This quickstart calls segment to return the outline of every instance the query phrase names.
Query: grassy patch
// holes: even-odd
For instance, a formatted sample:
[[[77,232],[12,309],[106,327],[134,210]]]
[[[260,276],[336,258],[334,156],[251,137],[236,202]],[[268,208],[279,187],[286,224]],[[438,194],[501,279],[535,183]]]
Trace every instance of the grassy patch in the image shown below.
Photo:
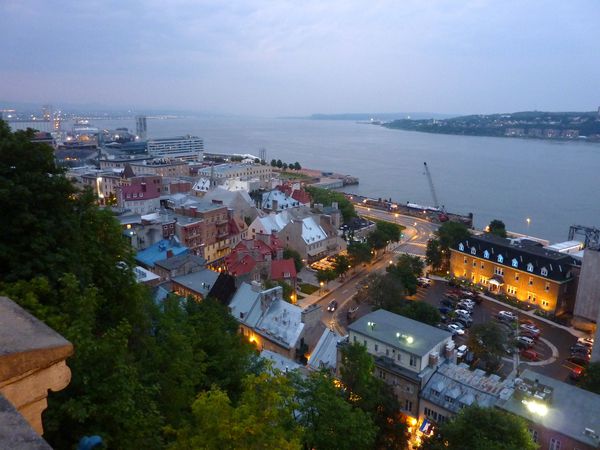
[[[301,292],[306,294],[309,295],[315,292],[320,288],[318,287],[308,283],[301,283],[299,286]]]

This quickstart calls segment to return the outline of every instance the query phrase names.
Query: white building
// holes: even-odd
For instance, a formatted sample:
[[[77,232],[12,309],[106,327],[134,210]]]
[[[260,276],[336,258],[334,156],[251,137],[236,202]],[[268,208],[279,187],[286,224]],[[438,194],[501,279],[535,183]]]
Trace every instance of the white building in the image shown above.
[[[147,145],[148,153],[154,158],[170,158],[181,159],[189,161],[202,161],[203,140],[195,136],[188,135],[179,137],[167,138],[159,138],[148,140]]]

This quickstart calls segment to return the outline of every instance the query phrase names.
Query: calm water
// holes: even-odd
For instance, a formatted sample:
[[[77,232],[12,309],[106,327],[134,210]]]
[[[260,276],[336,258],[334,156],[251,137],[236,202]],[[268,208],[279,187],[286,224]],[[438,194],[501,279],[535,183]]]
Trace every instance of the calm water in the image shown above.
[[[267,148],[267,159],[281,159],[286,162],[299,161],[302,166],[354,175],[360,177],[360,185],[349,187],[348,191],[375,197],[390,197],[399,202],[409,201],[424,204],[432,204],[428,183],[423,173],[423,162],[427,161],[432,173],[439,200],[449,211],[463,213],[474,212],[476,226],[483,227],[494,218],[502,219],[510,230],[538,236],[554,241],[566,240],[569,226],[574,223],[600,227],[599,175],[600,169],[600,144],[439,135],[391,130],[376,126],[359,124],[348,121],[318,121],[287,119],[193,119],[148,120],[148,136],[163,137],[190,133],[204,138],[206,151],[229,153],[258,153],[260,148]],[[135,131],[134,120],[117,123]],[[99,121],[94,125],[113,128],[115,122]],[[526,221],[528,216],[532,220],[528,228]]]

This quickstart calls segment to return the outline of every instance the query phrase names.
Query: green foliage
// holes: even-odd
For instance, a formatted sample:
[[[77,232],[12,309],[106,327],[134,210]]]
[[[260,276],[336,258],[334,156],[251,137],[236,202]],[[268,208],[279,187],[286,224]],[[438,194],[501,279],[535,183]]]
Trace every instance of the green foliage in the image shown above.
[[[279,168],[282,168],[283,167],[283,163],[279,158],[276,162],[276,166]]]
[[[370,262],[373,256],[371,246],[367,243],[352,242],[348,245],[347,249],[350,259],[352,265],[357,266],[361,264]]]
[[[277,167],[277,160],[273,159],[272,158],[270,165],[273,167]]]
[[[357,293],[356,301],[361,302],[365,301],[372,305],[373,309],[384,309],[392,312],[399,313],[404,303],[404,298],[406,291],[400,279],[388,273],[384,275],[374,273],[368,276],[366,280],[367,287]]]
[[[438,270],[441,268],[443,260],[439,240],[435,239],[429,239],[427,243],[426,252],[426,260],[427,264],[431,266],[434,270]]]
[[[300,286],[300,290],[302,293],[310,295],[311,294],[319,290],[319,287],[308,283],[301,283]]]
[[[324,270],[318,270],[316,274],[317,281],[326,283],[330,281],[332,281],[336,279],[338,275],[334,269],[328,269]]]
[[[446,222],[439,227],[439,228],[436,232],[439,250],[441,261],[440,268],[445,269],[449,267],[450,255],[450,249],[456,246],[461,241],[468,238],[470,235],[468,228],[464,224],[456,222]],[[432,253],[432,257],[437,256]],[[435,246],[435,243],[430,245]]]
[[[373,359],[362,345],[357,343],[351,343],[341,348],[340,379],[344,387],[347,400],[370,415],[377,427],[377,434],[375,448],[404,449],[408,439],[406,426],[400,417],[400,406],[390,387],[381,380],[373,376],[375,365]]]
[[[382,233],[387,241],[394,242],[399,242],[401,237],[401,233],[404,228],[403,226],[393,223],[382,221],[376,221],[376,230]]]
[[[335,387],[333,377],[327,372],[312,373],[305,379],[298,379],[297,384],[299,411],[299,422],[304,428],[304,448],[328,449],[335,445],[336,449],[342,450],[363,449],[373,448],[377,429],[370,416],[361,409],[353,407],[343,396],[344,392]]]
[[[278,286],[282,287],[283,292],[282,293],[283,299],[291,304],[291,297],[294,292],[292,286],[286,282],[282,280],[275,281],[273,280],[266,280],[265,283],[265,288],[268,289]]]
[[[496,322],[492,321],[481,324],[474,325],[469,334],[469,345],[476,358],[480,358],[488,371],[492,371],[496,370],[502,357],[505,353],[505,347],[509,345],[510,339],[505,329]]]
[[[343,218],[344,223],[348,222],[353,218],[357,216],[354,206],[342,193],[326,189],[310,186],[305,189],[310,195],[314,203],[319,203],[329,207],[333,202],[337,202]]]
[[[441,425],[439,429],[439,435],[424,443],[423,450],[534,450],[538,447],[533,441],[527,429],[527,424],[525,420],[515,415],[507,413],[498,409],[476,406],[470,406],[462,410],[457,416]]]
[[[430,304],[420,301],[407,301],[400,310],[399,313],[404,316],[414,320],[434,326],[440,322],[441,318],[439,310]]]
[[[347,272],[350,270],[351,263],[349,258],[344,255],[337,255],[335,258],[334,265],[334,269],[337,275],[342,276]]]
[[[367,236],[367,242],[370,246],[372,248],[376,250],[380,250],[385,248],[389,242],[387,238],[388,236],[382,230],[376,229]]]
[[[414,295],[417,291],[417,278],[421,276],[424,268],[423,261],[418,257],[405,254],[402,254],[395,265],[391,265],[386,268],[387,272],[398,279],[402,284],[407,295]]]
[[[297,272],[300,272],[304,266],[301,255],[297,251],[288,247],[284,249],[283,253],[283,257],[284,259],[288,259],[293,258],[294,260],[294,264]]]
[[[579,381],[579,387],[588,390],[597,394],[600,394],[600,362],[591,362],[588,366],[584,372],[583,375]]]
[[[302,430],[294,418],[294,411],[298,406],[294,399],[294,389],[289,379],[285,375],[263,373],[245,378],[241,399],[235,405],[226,392],[215,386],[209,391],[201,393],[192,406],[193,422],[179,430],[175,444],[171,446],[171,450],[210,449],[235,449],[239,448],[252,449],[300,449]]]
[[[503,238],[506,238],[507,235],[505,225],[501,220],[493,219],[488,226],[488,230],[487,231],[491,234],[493,234]]]

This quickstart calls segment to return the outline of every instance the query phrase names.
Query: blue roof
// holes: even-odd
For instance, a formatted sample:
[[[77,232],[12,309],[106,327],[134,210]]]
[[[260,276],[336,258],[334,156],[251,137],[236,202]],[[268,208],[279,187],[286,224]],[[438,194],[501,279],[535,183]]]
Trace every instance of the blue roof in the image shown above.
[[[149,247],[137,253],[135,260],[147,267],[154,267],[155,262],[167,259],[167,251],[171,250],[173,254],[172,256],[177,256],[189,253],[189,249],[176,240],[174,239],[168,240],[164,239]]]

